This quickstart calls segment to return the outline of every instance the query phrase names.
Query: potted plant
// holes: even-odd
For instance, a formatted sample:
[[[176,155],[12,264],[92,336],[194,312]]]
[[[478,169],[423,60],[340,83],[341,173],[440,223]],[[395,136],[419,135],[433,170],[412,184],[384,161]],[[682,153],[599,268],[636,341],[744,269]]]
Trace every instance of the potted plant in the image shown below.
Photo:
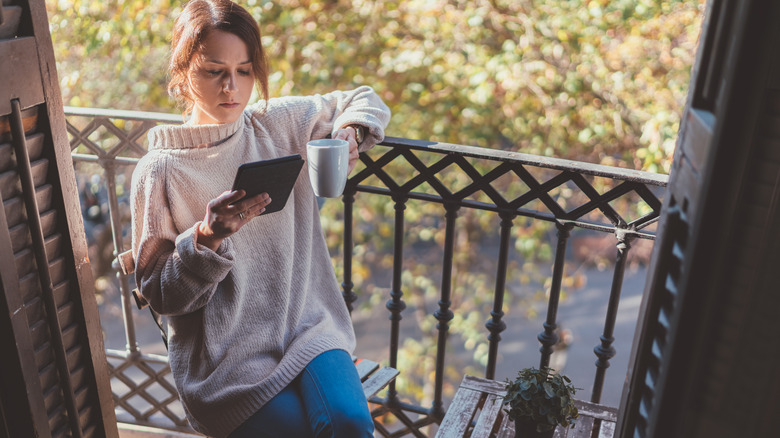
[[[541,369],[533,368],[526,368],[519,371],[517,378],[513,381],[507,379],[506,392],[503,403],[510,419],[515,422],[515,438],[552,438],[557,424],[566,427],[573,427],[578,417],[578,411],[573,402],[573,396],[576,390],[568,377],[558,374],[547,366]]]

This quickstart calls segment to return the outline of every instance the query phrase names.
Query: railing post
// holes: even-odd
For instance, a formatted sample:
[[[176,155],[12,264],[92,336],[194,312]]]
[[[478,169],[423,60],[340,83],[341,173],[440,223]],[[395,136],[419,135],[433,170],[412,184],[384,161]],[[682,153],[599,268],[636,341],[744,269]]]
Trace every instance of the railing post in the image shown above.
[[[444,256],[443,261],[441,295],[439,303],[439,309],[434,312],[435,318],[439,321],[437,325],[438,333],[434,396],[432,407],[432,415],[440,420],[445,414],[442,399],[446,344],[449,327],[449,322],[454,316],[450,309],[451,301],[451,282],[454,246],[454,240],[455,224],[460,206],[456,203],[445,203],[446,215],[446,222]]]
[[[601,343],[594,348],[594,352],[598,358],[595,364],[597,368],[590,402],[599,403],[601,398],[606,370],[610,365],[609,360],[616,355],[616,351],[612,344],[614,341],[614,330],[622,287],[626,261],[630,247],[630,241],[635,237],[623,229],[616,229],[616,235],[618,240],[617,247],[617,254],[615,266],[603,334],[600,338]]]
[[[538,339],[542,345],[540,348],[541,355],[540,364],[540,368],[548,367],[553,350],[553,346],[557,343],[558,337],[555,331],[557,327],[557,313],[564,267],[566,247],[570,232],[573,227],[573,223],[562,223],[556,221],[557,233],[558,238],[553,273],[552,283],[549,296],[546,321],[543,325],[545,330],[538,335]]]
[[[399,344],[399,340],[400,322],[402,318],[401,312],[406,308],[406,304],[402,299],[403,294],[402,287],[404,220],[404,216],[406,197],[394,196],[395,206],[395,215],[392,286],[390,295],[391,299],[387,301],[386,308],[390,311],[391,331],[390,341],[389,364],[390,367],[397,368],[397,363]],[[387,398],[390,403],[397,401],[397,393],[394,379],[389,385],[387,394]]]
[[[109,218],[111,226],[112,236],[114,248],[114,257],[116,257],[125,250],[122,239],[122,228],[117,196],[116,183],[116,169],[115,160],[111,159],[100,160],[100,164],[103,169],[107,187]],[[130,295],[131,293],[127,277],[118,271],[117,276],[120,282],[121,302],[124,322],[126,342],[126,350],[130,353],[138,353],[139,350],[133,316],[134,308],[134,301]]]
[[[353,210],[355,195],[355,190],[348,187],[344,192],[342,199],[344,204],[344,241],[343,245],[344,261],[343,271],[342,293],[345,303],[350,314],[353,312],[353,304],[357,298],[356,294],[353,290],[354,285],[352,281],[352,265],[353,243]]]
[[[503,307],[508,260],[510,234],[515,214],[503,212],[499,214],[501,218],[500,231],[500,244],[496,283],[494,295],[494,303],[490,318],[485,325],[491,334],[488,335],[489,345],[489,349],[488,362],[486,370],[486,378],[491,380],[495,378],[495,373],[498,351],[498,345],[501,338],[500,333],[506,329],[506,325],[502,318],[504,314]]]

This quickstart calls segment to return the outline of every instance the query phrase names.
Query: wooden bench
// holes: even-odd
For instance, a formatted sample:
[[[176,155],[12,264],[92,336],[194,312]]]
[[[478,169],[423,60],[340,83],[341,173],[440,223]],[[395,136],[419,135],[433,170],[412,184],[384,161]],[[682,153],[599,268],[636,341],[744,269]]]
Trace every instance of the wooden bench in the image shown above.
[[[514,438],[514,422],[510,420],[502,408],[502,401],[505,394],[505,384],[501,382],[465,375],[437,432],[436,437],[447,438],[463,437],[482,438]],[[563,428],[559,426],[555,432],[554,438],[588,438],[595,436],[602,438],[613,438],[617,416],[617,409],[583,401],[575,400],[579,415],[575,428]]]
[[[399,370],[389,367],[382,367],[376,362],[366,359],[359,358],[352,356],[359,375],[365,396],[369,399],[385,387],[399,375]],[[135,267],[132,251],[128,250],[118,255],[115,263],[124,275],[130,275],[134,273]],[[148,306],[148,303],[138,290],[134,289],[132,293],[138,308],[142,309]],[[152,311],[152,315],[163,333],[163,339],[166,343],[167,348],[167,339],[159,315]]]

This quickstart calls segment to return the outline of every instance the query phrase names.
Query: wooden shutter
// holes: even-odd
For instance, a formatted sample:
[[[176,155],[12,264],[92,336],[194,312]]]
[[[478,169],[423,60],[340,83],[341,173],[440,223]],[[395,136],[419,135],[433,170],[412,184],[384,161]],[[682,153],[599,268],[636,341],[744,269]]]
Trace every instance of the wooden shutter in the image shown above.
[[[776,309],[780,307],[780,230],[780,94],[778,72],[780,3],[751,0],[709,1],[687,106],[671,174],[637,329],[616,435],[622,437],[703,437],[768,436],[777,434],[774,418],[780,407],[780,332],[776,327]]]
[[[3,206],[0,211],[0,342],[3,357],[0,373],[0,410],[2,422],[0,437],[118,436],[107,372],[106,362],[83,226],[44,1],[3,0],[0,21],[0,196]]]

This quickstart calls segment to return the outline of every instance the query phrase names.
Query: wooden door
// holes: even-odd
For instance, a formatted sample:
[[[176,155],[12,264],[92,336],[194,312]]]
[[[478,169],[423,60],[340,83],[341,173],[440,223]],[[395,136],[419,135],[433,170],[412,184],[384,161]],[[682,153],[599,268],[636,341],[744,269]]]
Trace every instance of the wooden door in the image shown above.
[[[644,296],[618,422],[617,437],[695,437],[778,436],[774,418],[780,410],[780,331],[776,324],[780,298],[780,100],[780,25],[780,2],[748,0],[717,0],[709,2],[690,90]]]
[[[0,210],[0,362],[0,437],[113,437],[118,436],[87,249],[48,24],[43,0],[3,0],[0,18],[0,196],[3,206]]]

